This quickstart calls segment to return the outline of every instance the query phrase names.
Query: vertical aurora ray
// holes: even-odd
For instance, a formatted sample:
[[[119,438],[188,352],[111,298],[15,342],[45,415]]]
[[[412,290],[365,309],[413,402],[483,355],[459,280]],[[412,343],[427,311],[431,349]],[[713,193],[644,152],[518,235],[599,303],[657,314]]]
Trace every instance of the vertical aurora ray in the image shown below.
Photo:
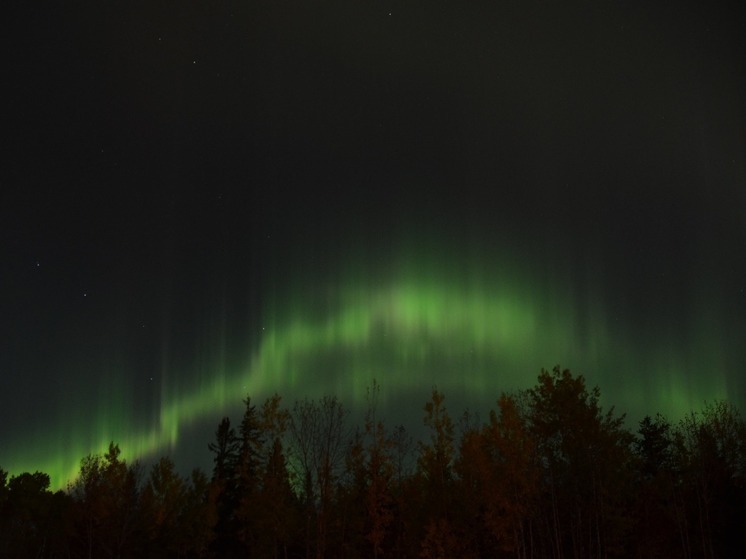
[[[187,428],[203,421],[214,426],[223,414],[238,412],[244,395],[261,398],[277,392],[287,400],[333,393],[352,408],[364,408],[366,389],[376,378],[382,387],[382,404],[392,403],[388,413],[397,415],[394,402],[404,403],[417,413],[430,387],[436,385],[447,394],[454,408],[480,409],[492,404],[501,391],[531,387],[540,368],[559,363],[587,376],[589,383],[600,385],[607,405],[614,404],[634,418],[659,411],[674,417],[711,399],[728,397],[725,376],[707,377],[697,373],[702,366],[726,367],[730,364],[714,338],[691,330],[696,343],[687,348],[671,333],[643,344],[631,325],[612,321],[600,295],[590,290],[580,295],[568,275],[542,273],[518,265],[519,258],[506,252],[497,257],[469,254],[444,259],[435,251],[411,249],[391,258],[389,266],[368,270],[364,264],[348,262],[349,278],[332,281],[310,270],[299,285],[282,300],[267,298],[256,343],[246,359],[229,355],[225,298],[221,299],[193,351],[194,361],[188,368],[173,360],[169,334],[164,334],[158,407],[154,416],[135,414],[137,396],[125,381],[124,371],[109,371],[100,384],[98,412],[69,414],[67,405],[51,431],[18,443],[3,467],[13,472],[38,469],[50,473],[53,487],[61,487],[76,474],[80,458],[91,452],[103,452],[111,439],[119,444],[128,459],[153,457],[178,447]]]
[[[502,1],[486,9],[421,10],[404,6],[390,14],[372,1],[355,7],[294,10],[245,2],[248,11],[190,10],[175,19],[167,11],[104,8],[84,13],[64,9],[63,20],[14,9],[18,37],[9,40],[12,151],[8,154],[1,199],[0,338],[0,467],[13,473],[42,469],[59,488],[76,474],[81,458],[116,441],[127,461],[170,453],[181,467],[209,466],[208,443],[222,415],[237,417],[246,394],[258,401],[276,391],[291,406],[294,399],[334,393],[350,408],[363,410],[366,389],[374,377],[381,384],[381,409],[390,423],[421,424],[421,407],[434,383],[446,393],[450,411],[491,407],[501,391],[531,387],[540,369],[561,364],[600,386],[605,407],[614,404],[634,421],[660,411],[673,419],[711,399],[726,398],[746,409],[746,153],[740,20],[718,10],[627,9],[619,2],[573,16],[564,6],[552,17],[537,18]]]

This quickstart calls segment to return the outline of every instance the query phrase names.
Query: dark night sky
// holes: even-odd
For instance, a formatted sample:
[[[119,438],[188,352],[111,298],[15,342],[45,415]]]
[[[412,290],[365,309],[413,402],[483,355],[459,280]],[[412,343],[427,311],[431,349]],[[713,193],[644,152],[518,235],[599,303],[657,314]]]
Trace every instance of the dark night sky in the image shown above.
[[[0,466],[11,471],[44,469],[61,485],[83,455],[115,438],[131,459],[174,450],[186,466],[210,464],[205,445],[221,416],[236,413],[246,392],[260,399],[276,390],[287,400],[335,392],[353,409],[364,404],[360,393],[376,376],[382,383],[392,418],[416,418],[432,384],[444,388],[454,412],[490,404],[504,390],[530,387],[540,369],[560,362],[601,387],[606,405],[615,404],[633,420],[660,411],[675,416],[718,397],[746,404],[746,169],[746,57],[736,3],[592,2],[246,1],[236,2],[103,2],[50,7],[25,3],[8,10],[4,40],[4,145],[0,195]]]

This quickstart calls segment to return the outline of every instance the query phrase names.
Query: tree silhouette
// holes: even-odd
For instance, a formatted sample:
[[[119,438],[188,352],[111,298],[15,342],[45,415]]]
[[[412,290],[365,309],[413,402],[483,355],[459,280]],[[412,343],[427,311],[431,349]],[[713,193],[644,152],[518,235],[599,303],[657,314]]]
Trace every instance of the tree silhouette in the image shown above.
[[[357,433],[351,444],[348,459],[348,468],[352,487],[348,494],[350,501],[346,514],[348,523],[351,515],[355,517],[353,528],[369,546],[373,557],[377,558],[384,554],[384,542],[390,537],[390,528],[395,516],[394,508],[393,481],[395,469],[393,453],[394,441],[389,437],[382,421],[377,418],[377,402],[380,392],[380,386],[375,381],[367,391],[368,408],[365,419],[363,431]],[[357,541],[356,545],[362,549],[362,541]]]
[[[637,555],[641,557],[662,557],[671,556],[671,551],[675,549],[680,553],[684,551],[682,544],[686,539],[682,530],[684,514],[683,504],[675,470],[673,450],[673,437],[670,423],[659,414],[652,418],[648,415],[640,421],[638,433],[634,446],[639,459],[639,481],[637,486],[636,523],[634,530],[637,537]]]
[[[260,418],[255,405],[251,404],[251,400],[248,396],[244,401],[244,414],[239,429],[239,437],[240,444],[238,457],[236,487],[237,499],[236,516],[238,537],[249,555],[255,546],[258,535],[256,529],[256,519],[261,513],[258,507],[261,473],[264,468],[265,457],[263,453],[265,438]]]
[[[240,499],[238,493],[239,462],[241,447],[241,442],[230,422],[229,417],[224,417],[219,424],[215,434],[216,441],[208,444],[208,448],[214,455],[211,498],[215,508],[217,517],[215,528],[215,537],[211,546],[216,553],[225,556],[239,555],[242,551],[238,536],[236,513]]]
[[[701,413],[691,412],[679,422],[673,436],[673,452],[680,488],[683,513],[678,517],[685,557],[699,553],[703,557],[716,557],[739,553],[746,524],[743,519],[746,512],[746,470],[744,466],[746,443],[746,428],[737,411],[725,402],[717,402],[706,406]]]
[[[232,429],[229,417],[224,417],[219,424],[215,434],[216,440],[208,444],[208,448],[214,455],[213,481],[219,481],[229,480],[235,478],[239,457],[240,442],[233,428]]]
[[[315,542],[316,557],[320,558],[325,556],[331,521],[335,482],[340,474],[344,461],[348,435],[345,423],[348,412],[334,396],[325,396],[318,402],[308,399],[296,402],[291,413],[290,428],[294,452],[294,465],[297,477],[300,481],[300,493],[305,511],[306,533],[306,554],[309,558],[312,543],[311,524],[314,520],[316,525]]]
[[[631,523],[631,509],[628,501],[631,485],[632,435],[623,428],[624,416],[615,417],[613,408],[604,414],[599,404],[600,391],[597,387],[588,392],[583,376],[574,377],[568,369],[562,370],[557,365],[551,373],[542,369],[537,386],[528,391],[531,429],[535,438],[542,468],[542,524],[550,546],[546,553],[556,557],[569,556],[595,556],[626,555],[625,542]]]
[[[437,558],[572,557],[705,558],[741,556],[746,526],[746,427],[737,410],[727,402],[713,402],[673,423],[659,415],[644,417],[634,436],[624,426],[624,417],[601,408],[599,388],[587,389],[584,378],[557,367],[550,372],[542,370],[533,388],[500,396],[486,423],[466,413],[457,434],[443,394],[434,388],[422,411],[427,437],[417,443],[416,460],[410,458],[414,443],[403,427],[388,431],[377,409],[378,384],[372,385],[366,417],[350,439],[347,411],[335,397],[297,401],[289,412],[275,394],[258,407],[247,397],[238,433],[225,416],[208,445],[214,464],[211,478],[198,469],[185,476],[168,456],[154,462],[142,480],[139,465],[125,462],[114,442],[105,453],[83,457],[78,477],[65,491],[49,492],[49,477],[40,471],[11,476],[0,468],[0,557],[252,557]]]
[[[464,437],[458,465],[462,481],[470,481],[475,503],[474,508],[481,511],[481,521],[489,535],[503,551],[512,553],[517,557],[531,557],[534,546],[532,529],[538,504],[540,474],[536,442],[529,428],[526,410],[521,411],[516,397],[503,394],[498,401],[499,414],[490,411],[490,422],[479,430],[473,430]]]
[[[146,484],[142,491],[141,500],[141,513],[145,522],[145,528],[147,535],[149,552],[154,555],[165,556],[182,551],[181,541],[186,535],[181,522],[181,516],[187,505],[187,483],[176,473],[174,464],[168,457],[162,457],[152,468]]]
[[[436,389],[432,389],[431,400],[425,403],[424,425],[430,429],[430,441],[419,443],[418,475],[424,488],[423,504],[428,512],[425,523],[421,547],[421,556],[429,559],[454,556],[457,552],[457,538],[453,532],[452,519],[450,514],[453,501],[453,465],[455,449],[454,426],[444,402],[445,396]]]
[[[214,500],[211,496],[212,487],[205,473],[199,469],[193,469],[184,496],[184,506],[180,515],[180,526],[179,531],[181,535],[178,556],[183,557],[208,557],[208,548],[214,537],[214,528],[217,522],[217,513]]]
[[[19,557],[42,556],[46,554],[68,552],[68,547],[64,539],[65,531],[68,527],[67,514],[70,504],[69,499],[64,493],[60,492],[54,494],[49,491],[49,475],[40,472],[24,473],[7,479],[7,473],[0,469],[0,556]]]
[[[259,412],[249,401],[245,399],[245,412],[241,430],[244,450],[242,454],[247,457],[247,466],[242,470],[247,474],[241,488],[241,499],[238,515],[245,534],[251,537],[243,539],[250,553],[270,557],[286,556],[291,539],[296,531],[298,506],[287,468],[283,440],[289,421],[289,413],[280,406],[281,398],[276,394],[266,400]]]
[[[130,551],[134,546],[132,538],[137,526],[139,468],[137,464],[130,466],[120,458],[120,447],[112,442],[109,446],[107,453],[100,455],[89,455],[82,460],[79,477],[71,487],[70,492],[76,502],[76,518],[85,556],[90,557],[121,557]]]

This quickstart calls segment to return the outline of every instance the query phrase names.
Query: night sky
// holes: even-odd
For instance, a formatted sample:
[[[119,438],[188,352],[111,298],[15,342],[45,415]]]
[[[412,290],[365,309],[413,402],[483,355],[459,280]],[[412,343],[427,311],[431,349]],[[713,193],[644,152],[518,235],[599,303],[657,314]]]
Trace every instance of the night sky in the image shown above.
[[[389,424],[402,421],[416,433],[430,389],[437,384],[453,414],[492,407],[500,392],[531,387],[541,369],[560,364],[601,387],[603,404],[627,413],[631,427],[645,414],[664,413],[673,419],[714,399],[728,399],[746,411],[746,57],[736,3],[703,2],[697,9],[670,2],[590,1],[586,2],[262,1],[233,2],[180,1],[59,3],[53,8],[27,2],[6,11],[3,37],[3,161],[0,176],[0,467],[13,473],[43,470],[59,488],[74,474],[82,457],[116,440],[128,460],[172,454],[182,468],[211,467],[207,444],[224,414],[238,420],[247,393],[258,402],[277,391],[288,405],[298,398],[335,394],[354,412],[365,407],[365,388],[378,379]]]

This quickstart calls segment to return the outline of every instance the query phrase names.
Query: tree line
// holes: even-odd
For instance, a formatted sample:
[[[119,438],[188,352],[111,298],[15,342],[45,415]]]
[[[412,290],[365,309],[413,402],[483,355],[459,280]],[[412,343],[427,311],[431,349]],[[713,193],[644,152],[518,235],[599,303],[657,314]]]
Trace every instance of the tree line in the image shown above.
[[[660,415],[644,417],[634,432],[625,426],[625,416],[601,408],[599,388],[588,388],[583,377],[557,367],[541,373],[531,389],[501,395],[485,422],[468,413],[454,418],[447,408],[444,394],[434,388],[422,411],[427,436],[416,443],[403,427],[388,427],[377,412],[378,385],[368,388],[368,410],[362,425],[350,426],[348,409],[334,396],[296,401],[287,409],[277,394],[259,405],[247,397],[239,424],[223,417],[208,448],[214,460],[211,475],[196,468],[189,476],[180,475],[171,458],[163,457],[146,472],[140,464],[126,462],[113,442],[106,453],[83,457],[78,476],[64,491],[50,492],[48,474],[37,472],[11,476],[0,468],[0,555],[10,557],[100,557],[425,558],[584,558],[588,557],[689,558],[735,557],[742,553],[746,523],[746,425],[733,405],[715,401],[673,423]]]

